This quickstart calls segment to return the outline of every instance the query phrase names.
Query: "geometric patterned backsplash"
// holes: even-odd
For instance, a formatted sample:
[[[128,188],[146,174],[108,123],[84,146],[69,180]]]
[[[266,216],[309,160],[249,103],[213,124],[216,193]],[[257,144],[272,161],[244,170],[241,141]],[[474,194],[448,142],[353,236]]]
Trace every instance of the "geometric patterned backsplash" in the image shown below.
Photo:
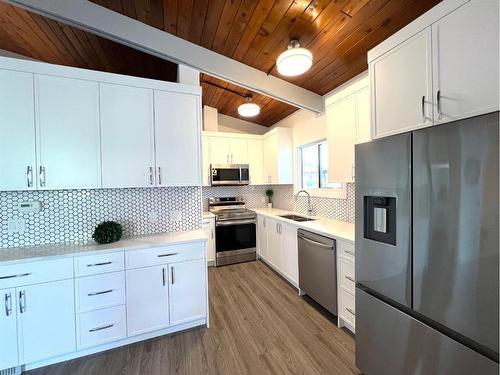
[[[267,206],[267,199],[265,195],[265,191],[270,188],[274,190],[273,203],[273,207],[296,212],[303,214],[307,214],[307,196],[300,195],[296,201],[293,192],[293,185],[264,185],[262,186],[255,186],[203,187],[203,209],[206,211],[209,207],[207,201],[209,197],[240,196],[244,197],[248,208],[262,208]],[[311,197],[311,202],[314,210],[313,214],[317,216],[321,216],[351,223],[354,223],[355,217],[355,183],[347,183],[346,188],[346,199],[315,197]]]
[[[166,187],[161,188],[96,189],[80,190],[33,191],[18,191],[0,192],[0,248],[61,243],[85,243],[91,240],[95,226],[102,221],[113,220],[122,224],[125,237],[172,231],[201,229],[201,187]],[[35,213],[20,213],[17,209],[18,202],[38,200],[42,202],[42,211]],[[14,218],[25,218],[26,227],[24,233],[8,234],[8,220]],[[169,214],[176,210],[180,216],[179,222]]]

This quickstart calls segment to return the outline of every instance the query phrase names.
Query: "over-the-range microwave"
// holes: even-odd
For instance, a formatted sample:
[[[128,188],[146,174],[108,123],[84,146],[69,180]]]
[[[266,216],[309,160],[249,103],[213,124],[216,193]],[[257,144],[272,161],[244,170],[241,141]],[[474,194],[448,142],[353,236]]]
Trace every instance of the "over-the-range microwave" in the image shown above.
[[[211,167],[211,185],[215,186],[226,185],[224,186],[239,185],[249,185],[249,164],[211,164],[210,169]]]

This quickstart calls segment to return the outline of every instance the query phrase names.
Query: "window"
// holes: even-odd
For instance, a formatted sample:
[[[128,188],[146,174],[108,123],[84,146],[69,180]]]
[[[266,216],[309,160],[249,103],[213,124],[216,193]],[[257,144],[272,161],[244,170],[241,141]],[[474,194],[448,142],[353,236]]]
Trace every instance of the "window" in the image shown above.
[[[343,189],[343,183],[328,183],[328,145],[326,141],[321,141],[315,143],[306,145],[299,147],[299,157],[300,163],[298,163],[300,167],[299,175],[301,176],[299,183],[301,189]]]

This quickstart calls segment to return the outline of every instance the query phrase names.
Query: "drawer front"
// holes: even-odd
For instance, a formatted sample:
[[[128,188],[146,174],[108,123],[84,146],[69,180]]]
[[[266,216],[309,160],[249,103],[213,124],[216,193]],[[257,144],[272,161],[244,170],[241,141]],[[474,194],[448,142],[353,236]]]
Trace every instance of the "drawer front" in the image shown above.
[[[73,258],[64,258],[66,259],[61,259],[42,261],[14,264],[12,265],[0,266],[0,289],[48,282],[69,279],[73,278]]]
[[[339,260],[339,268],[340,286],[348,291],[353,294],[355,293],[355,267],[354,263],[340,259]]]
[[[122,339],[126,337],[126,310],[124,305],[77,315],[77,349],[82,349]]]
[[[109,253],[77,257],[75,259],[75,276],[80,277],[112,272],[120,271],[124,270],[124,253],[122,252]]]
[[[125,304],[125,275],[124,271],[117,272],[99,275],[95,275],[76,279],[75,281],[76,307],[77,313],[81,313],[114,306]]]
[[[353,327],[355,327],[355,297],[346,291],[340,290],[340,316],[343,320],[347,322]]]
[[[155,248],[150,248],[126,252],[126,268],[131,269],[140,268],[187,260],[205,258],[205,242],[193,242],[195,243],[190,243],[167,246]]]
[[[350,243],[341,241],[337,241],[337,244],[338,254],[343,257],[350,259],[354,261],[355,255],[355,247],[353,243]]]

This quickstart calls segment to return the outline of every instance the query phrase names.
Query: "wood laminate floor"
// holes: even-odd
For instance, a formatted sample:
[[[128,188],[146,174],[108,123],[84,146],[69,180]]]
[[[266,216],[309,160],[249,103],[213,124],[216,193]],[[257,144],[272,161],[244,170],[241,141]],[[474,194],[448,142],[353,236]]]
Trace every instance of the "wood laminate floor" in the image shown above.
[[[31,371],[28,375],[115,375],[228,374],[232,375],[243,374],[305,374],[310,375],[360,374],[354,364],[354,338],[345,331],[336,327],[332,319],[298,295],[297,290],[259,261],[209,269],[210,328],[203,327],[131,345],[94,355]]]

